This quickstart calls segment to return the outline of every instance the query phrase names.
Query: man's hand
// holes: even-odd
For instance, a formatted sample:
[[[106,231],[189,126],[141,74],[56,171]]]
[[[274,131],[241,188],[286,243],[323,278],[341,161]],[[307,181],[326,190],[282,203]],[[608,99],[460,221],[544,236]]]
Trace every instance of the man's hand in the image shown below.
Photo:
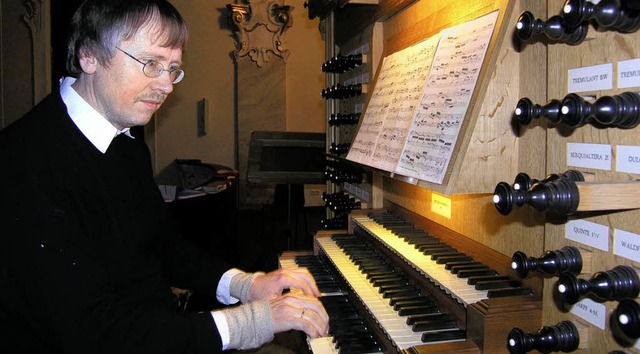
[[[293,329],[305,332],[310,338],[324,337],[328,335],[329,327],[329,318],[322,304],[316,297],[291,292],[274,298],[269,301],[269,305],[271,310],[272,322],[274,333],[277,333]]]
[[[321,294],[311,274],[306,268],[298,267],[292,268],[282,268],[263,275],[258,276],[253,282],[247,294],[247,298],[248,302],[266,299],[273,299],[282,294],[284,289],[298,289],[305,295],[316,297],[320,296]]]

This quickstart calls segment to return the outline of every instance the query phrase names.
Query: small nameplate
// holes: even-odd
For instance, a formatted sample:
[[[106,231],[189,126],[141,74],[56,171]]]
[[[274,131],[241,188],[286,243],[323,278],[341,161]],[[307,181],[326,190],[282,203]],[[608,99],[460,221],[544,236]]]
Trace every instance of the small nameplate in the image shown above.
[[[360,51],[364,54],[370,53],[369,52],[369,43],[367,42],[362,45],[362,51]]]
[[[357,186],[350,183],[345,182],[343,186],[344,190],[357,198],[362,202],[367,203],[371,200],[369,200],[370,196],[369,193],[365,190]]]
[[[609,228],[606,226],[591,222],[579,219],[574,220],[569,220],[565,225],[565,238],[573,241],[599,249],[605,251],[609,251]]]
[[[613,250],[614,254],[637,262],[640,261],[640,235],[632,233],[617,229],[615,229],[613,236],[614,241],[613,246]]]
[[[360,198],[363,202],[368,203],[370,202],[370,196],[368,192],[366,190],[362,189],[361,190],[361,196]]]
[[[587,67],[572,69],[568,71],[568,92],[570,93],[592,91],[613,89],[613,65],[610,63],[598,65]]]
[[[602,170],[611,170],[611,163],[612,159],[611,154],[611,145],[604,144],[567,143],[567,165],[577,167],[592,168]]]
[[[640,174],[640,146],[632,146],[618,145],[616,148],[616,171],[621,172],[625,172],[629,173]]]
[[[599,328],[604,330],[607,317],[607,313],[606,306],[603,304],[597,303],[592,300],[585,298],[573,305],[570,312],[579,317]]]
[[[618,87],[621,88],[637,87],[640,86],[640,59],[632,59],[618,62]]]
[[[362,83],[369,83],[369,72],[367,71],[362,74]]]
[[[431,210],[433,212],[449,219],[451,218],[451,212],[452,204],[451,199],[432,193],[432,197]]]

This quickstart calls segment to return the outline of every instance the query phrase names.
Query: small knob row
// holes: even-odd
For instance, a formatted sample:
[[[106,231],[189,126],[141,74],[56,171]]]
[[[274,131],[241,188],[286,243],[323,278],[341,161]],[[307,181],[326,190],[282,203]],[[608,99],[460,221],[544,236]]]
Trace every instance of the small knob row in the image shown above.
[[[321,220],[321,224],[322,228],[331,230],[340,229],[346,229],[348,224],[348,213],[340,213],[332,218],[326,218]]]
[[[352,54],[346,56],[338,55],[330,59],[323,63],[321,68],[322,72],[335,73],[343,73],[348,71],[363,64],[363,54]]]
[[[331,126],[349,125],[353,125],[358,123],[361,115],[361,113],[344,114],[338,113],[336,114],[331,114],[328,120],[328,124]]]
[[[340,155],[346,154],[349,151],[350,147],[350,143],[331,143],[329,148],[329,152],[333,154]]]
[[[321,93],[322,98],[327,99],[342,99],[356,96],[362,94],[362,84],[353,84],[347,85],[337,84],[330,87],[323,89]]]
[[[325,194],[324,192],[322,198],[325,202],[325,206],[331,210],[335,212],[349,212],[352,210],[361,209],[361,202],[356,200],[355,198],[343,192],[337,192],[332,194]]]
[[[356,184],[362,183],[363,179],[362,172],[359,172],[347,169],[327,168],[324,174],[324,180],[331,181],[335,183],[342,183],[344,182]]]

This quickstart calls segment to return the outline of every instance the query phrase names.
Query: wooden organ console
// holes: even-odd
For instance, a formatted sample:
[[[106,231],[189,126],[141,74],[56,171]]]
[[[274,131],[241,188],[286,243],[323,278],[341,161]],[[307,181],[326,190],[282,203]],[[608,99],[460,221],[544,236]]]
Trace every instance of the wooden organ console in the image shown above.
[[[636,130],[640,119],[640,0],[518,0],[444,1],[412,0],[344,0],[315,13],[325,29],[326,47],[326,88],[321,94],[327,106],[327,217],[315,238],[313,254],[283,254],[281,266],[307,265],[332,295],[321,298],[331,317],[332,337],[310,342],[313,353],[430,353],[525,353],[529,352],[640,353],[640,278],[640,141]],[[401,170],[349,158],[359,135],[365,128],[380,82],[385,59],[447,30],[493,13],[497,18],[472,90],[464,91],[470,98],[458,131],[440,181],[403,174]],[[448,97],[441,80],[442,95],[422,104],[433,110],[455,106],[460,96]],[[458,84],[469,68],[454,68],[438,78]],[[468,43],[462,43],[449,61],[470,57]],[[347,205],[330,205],[328,200],[348,200]],[[442,132],[453,122],[440,120]],[[441,109],[430,117],[443,118]],[[384,138],[396,136],[388,129]]]

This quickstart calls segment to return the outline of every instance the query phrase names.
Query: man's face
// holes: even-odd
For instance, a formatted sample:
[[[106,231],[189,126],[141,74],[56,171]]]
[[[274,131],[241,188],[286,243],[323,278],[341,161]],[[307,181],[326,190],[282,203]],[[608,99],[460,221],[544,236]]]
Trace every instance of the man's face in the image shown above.
[[[173,88],[172,80],[168,72],[164,72],[158,77],[153,78],[146,76],[143,72],[143,65],[118,49],[109,66],[97,65],[95,72],[91,75],[92,89],[88,102],[118,129],[147,124],[153,113],[159,108]],[[121,42],[117,47],[144,63],[151,59],[159,61],[167,70],[171,65],[181,65],[182,49],[162,47],[158,45],[156,27],[144,26],[133,39]]]

